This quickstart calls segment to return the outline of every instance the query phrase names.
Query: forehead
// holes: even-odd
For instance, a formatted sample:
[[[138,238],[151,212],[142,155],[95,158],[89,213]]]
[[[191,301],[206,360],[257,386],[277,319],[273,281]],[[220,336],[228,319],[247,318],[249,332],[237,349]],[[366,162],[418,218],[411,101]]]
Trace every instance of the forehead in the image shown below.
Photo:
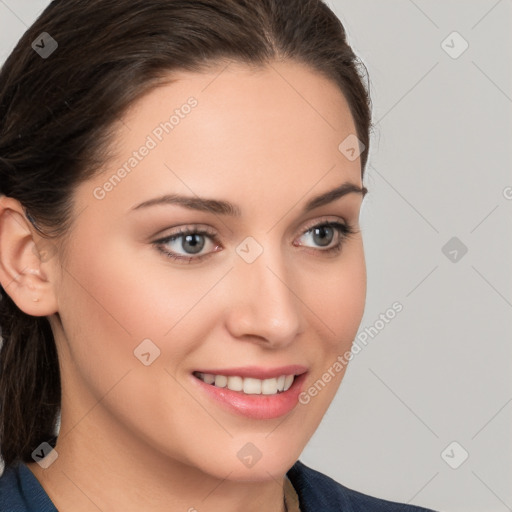
[[[338,149],[341,142],[356,132],[349,107],[338,86],[319,73],[300,63],[287,61],[273,63],[257,68],[237,63],[227,63],[201,73],[181,72],[169,76],[170,82],[149,92],[129,108],[118,125],[114,158],[103,173],[88,188],[101,185],[124,167],[121,180],[114,179],[106,198],[131,206],[159,192],[185,193],[206,196],[238,196],[241,201],[276,197],[284,191],[297,200],[322,179],[326,183],[316,191],[321,191],[349,180],[357,184],[361,183],[359,160],[350,161]]]

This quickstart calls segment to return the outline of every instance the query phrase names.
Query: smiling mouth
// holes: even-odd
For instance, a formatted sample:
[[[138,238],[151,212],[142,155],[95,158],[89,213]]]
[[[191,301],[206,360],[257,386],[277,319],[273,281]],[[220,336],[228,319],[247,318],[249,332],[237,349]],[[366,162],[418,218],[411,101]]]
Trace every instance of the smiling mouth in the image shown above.
[[[204,383],[220,388],[224,388],[244,394],[253,395],[275,395],[287,391],[293,383],[296,376],[292,374],[290,375],[282,375],[276,378],[260,379],[248,377],[218,375],[209,373],[193,372],[193,375]]]

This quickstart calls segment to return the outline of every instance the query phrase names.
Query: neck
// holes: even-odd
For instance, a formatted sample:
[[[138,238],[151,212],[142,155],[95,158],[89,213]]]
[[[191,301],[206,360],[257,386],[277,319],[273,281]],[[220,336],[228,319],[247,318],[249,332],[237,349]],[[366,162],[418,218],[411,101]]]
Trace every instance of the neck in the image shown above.
[[[229,473],[221,477],[213,475],[164,454],[157,449],[132,438],[125,431],[115,431],[112,425],[105,425],[99,430],[98,411],[85,417],[77,423],[70,421],[63,415],[58,439],[55,448],[59,457],[46,469],[42,469],[36,462],[27,464],[60,512],[77,512],[95,510],[112,510],[158,512],[180,511],[199,512],[206,510],[210,512],[255,512],[263,510],[271,512],[282,512],[286,510],[283,498],[284,476],[266,479],[262,481],[229,481]]]

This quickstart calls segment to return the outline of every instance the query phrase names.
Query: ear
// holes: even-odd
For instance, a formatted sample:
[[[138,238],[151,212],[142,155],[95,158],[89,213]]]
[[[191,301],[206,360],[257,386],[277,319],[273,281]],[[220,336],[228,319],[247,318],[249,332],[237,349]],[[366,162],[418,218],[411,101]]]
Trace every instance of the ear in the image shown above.
[[[57,312],[57,301],[54,291],[55,287],[49,276],[54,276],[52,261],[56,255],[56,245],[39,235],[34,227],[25,215],[24,209],[20,202],[7,196],[0,196],[0,283],[5,291],[22,311],[31,316],[47,316]]]

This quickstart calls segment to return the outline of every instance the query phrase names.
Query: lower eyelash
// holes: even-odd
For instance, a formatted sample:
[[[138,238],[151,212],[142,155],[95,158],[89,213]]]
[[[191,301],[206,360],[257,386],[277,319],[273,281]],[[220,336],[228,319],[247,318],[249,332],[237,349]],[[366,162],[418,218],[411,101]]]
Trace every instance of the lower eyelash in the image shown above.
[[[203,235],[211,238],[214,243],[218,244],[214,234],[210,232],[199,230],[190,230],[188,231],[181,231],[165,238],[158,240],[153,243],[160,252],[170,259],[184,261],[187,263],[194,261],[199,261],[209,256],[214,253],[209,253],[197,256],[183,256],[174,254],[162,248],[166,242],[189,235]],[[302,233],[303,235],[316,228],[328,226],[334,228],[339,234],[339,242],[334,246],[325,250],[317,249],[320,253],[333,254],[339,253],[347,240],[353,235],[359,233],[351,225],[338,222],[324,222],[308,228]]]
[[[189,264],[193,261],[197,261],[201,260],[205,257],[209,256],[211,253],[194,257],[188,257],[174,254],[166,251],[158,247],[156,248],[161,252],[168,258],[169,258],[173,260],[179,260],[182,262],[188,263]]]
[[[162,253],[167,257],[173,260],[187,261],[185,263],[190,263],[193,261],[197,261],[201,260],[206,257],[211,255],[212,253],[196,256],[185,256],[177,255],[166,250],[162,248],[166,242],[183,237],[190,235],[202,235],[211,238],[214,243],[218,244],[214,234],[210,232],[201,230],[196,230],[192,229],[187,231],[181,231],[159,240],[155,241],[154,244],[158,250]]]

